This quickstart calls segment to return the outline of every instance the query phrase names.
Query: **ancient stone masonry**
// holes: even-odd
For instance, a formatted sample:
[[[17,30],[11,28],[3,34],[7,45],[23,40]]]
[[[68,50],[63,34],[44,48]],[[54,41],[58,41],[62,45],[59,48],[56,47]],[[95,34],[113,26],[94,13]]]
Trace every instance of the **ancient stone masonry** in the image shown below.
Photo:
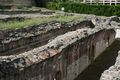
[[[91,21],[73,22],[69,22],[67,23],[63,22],[59,22],[53,21],[53,22],[42,24],[41,24],[37,26],[33,26],[25,28],[14,30],[4,30],[0,31],[0,55],[9,55],[17,53],[19,50],[19,52],[29,50],[34,47],[40,46],[45,44],[50,40],[61,34],[63,34],[69,31],[71,31],[82,28],[86,26],[93,28],[94,26]]]
[[[101,75],[100,80],[120,80],[120,52],[119,50],[118,55],[116,59],[115,64],[108,69],[104,71]],[[108,21],[112,21],[111,20],[116,22],[111,22],[111,25],[117,26],[117,25],[119,26],[115,28],[117,28],[116,32],[117,32],[116,38],[119,42],[120,34],[119,35],[120,22],[120,18],[114,17],[114,16],[110,18],[112,19]],[[118,42],[117,44],[119,44]],[[116,47],[115,46],[115,48],[116,48]]]
[[[0,5],[9,5],[12,6],[10,5],[15,6],[31,6],[35,5],[35,0],[0,0]]]
[[[0,21],[8,22],[9,21],[23,21],[27,19],[36,18],[42,18],[45,17],[43,18],[49,17],[53,17],[57,16],[57,13],[53,11],[47,10],[39,10],[41,9],[35,10],[21,10],[18,9],[14,10],[3,10],[5,11],[1,10],[0,11]]]
[[[42,14],[47,15],[51,15],[55,13],[55,11],[49,10],[45,10],[40,8],[34,7],[36,8],[32,7],[30,8],[24,7],[27,9],[21,9],[17,8],[19,9],[10,7],[10,9],[0,9],[0,14],[5,15],[13,15],[11,16],[18,15],[19,14],[18,18],[20,15],[27,14],[35,14],[44,15]],[[0,18],[1,18],[1,17],[0,16]]]
[[[38,26],[32,26],[27,28],[15,30],[8,30],[2,31],[0,32],[1,44],[1,52],[0,54],[4,56],[0,56],[0,80],[74,80],[87,66],[93,62],[95,58],[99,56],[115,39],[115,33],[114,29],[110,25],[106,25],[107,27],[102,26],[102,25],[98,26],[94,26],[92,22],[90,21],[83,21],[81,22],[77,21],[74,21],[66,23],[56,22],[51,22],[46,24],[42,24]],[[32,46],[36,46],[37,44],[37,49]],[[14,49],[20,49],[15,51]],[[24,52],[19,51],[21,50]],[[4,51],[9,51],[7,52]],[[22,45],[22,49],[21,48]]]

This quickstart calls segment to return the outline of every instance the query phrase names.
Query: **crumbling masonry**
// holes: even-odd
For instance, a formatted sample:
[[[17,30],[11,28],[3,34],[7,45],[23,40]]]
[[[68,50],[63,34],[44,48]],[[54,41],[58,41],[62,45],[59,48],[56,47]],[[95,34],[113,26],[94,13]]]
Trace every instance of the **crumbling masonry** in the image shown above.
[[[61,23],[63,22],[53,22],[36,26],[32,26],[27,28],[15,30],[11,30],[1,31],[0,34],[0,63],[0,80],[73,80],[90,64],[115,40],[115,32],[113,28],[107,27],[95,26],[92,22],[87,20],[88,21],[84,21],[80,22],[79,21],[75,22]]]

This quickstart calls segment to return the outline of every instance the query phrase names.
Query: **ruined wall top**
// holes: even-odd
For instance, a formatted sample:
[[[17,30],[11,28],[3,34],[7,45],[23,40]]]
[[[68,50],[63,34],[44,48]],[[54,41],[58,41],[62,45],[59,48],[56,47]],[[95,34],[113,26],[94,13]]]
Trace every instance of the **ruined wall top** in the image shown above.
[[[43,35],[48,32],[52,30],[64,28],[62,27],[71,27],[76,26],[80,24],[83,26],[81,28],[86,26],[89,25],[88,27],[92,27],[90,28],[94,27],[94,26],[91,21],[87,20],[84,21],[79,21],[65,22],[52,21],[52,22],[45,23],[35,26],[30,26],[25,28],[15,29],[17,30],[10,29],[4,30],[0,30],[0,45],[6,44],[12,42],[12,41],[16,41],[23,38],[26,38],[34,36],[40,35],[44,34]],[[88,24],[85,24],[86,23]]]
[[[115,64],[108,69],[103,72],[101,76],[100,80],[119,80],[120,78],[120,52],[119,50],[118,54]]]
[[[15,6],[13,5],[20,6],[30,6],[35,5],[35,0],[0,0],[0,4],[2,5],[6,5]]]
[[[8,70],[4,73],[8,73],[12,71],[10,70],[14,70],[14,73],[22,70],[27,67],[40,62],[55,55],[60,53],[63,49],[72,44],[81,39],[89,36],[92,35],[96,34],[98,32],[103,30],[114,29],[114,27],[106,22],[103,23],[104,20],[96,20],[95,18],[94,22],[95,21],[94,23],[95,27],[93,28],[89,27],[85,27],[81,29],[78,29],[74,31],[68,32],[63,35],[61,35],[50,41],[45,45],[34,49],[17,55],[4,56],[0,56],[0,66],[1,66],[5,65],[4,66],[3,70],[6,69]],[[79,24],[81,22],[77,21],[79,22],[74,21],[76,22],[72,21],[74,22],[70,22],[68,26],[68,23],[64,23],[65,26],[64,27],[67,25],[67,27],[71,27],[71,25]],[[52,28],[52,29],[57,27],[58,28],[60,28],[60,26],[56,26],[59,24],[61,25],[61,23],[57,23],[56,21],[56,25],[53,25]],[[44,29],[45,28],[47,27],[40,27],[43,31]],[[51,29],[51,27],[48,28]],[[30,36],[32,36],[31,34]]]

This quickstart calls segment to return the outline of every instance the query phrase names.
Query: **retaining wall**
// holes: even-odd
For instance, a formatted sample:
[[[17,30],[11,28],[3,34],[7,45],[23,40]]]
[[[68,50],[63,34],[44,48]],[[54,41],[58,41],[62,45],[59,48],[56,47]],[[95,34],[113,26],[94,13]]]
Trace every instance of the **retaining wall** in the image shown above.
[[[0,76],[1,80],[74,80],[87,66],[93,62],[96,57],[101,54],[102,50],[103,51],[114,41],[115,37],[115,33],[114,29],[104,29],[100,30],[92,29],[87,28],[89,29],[79,29],[75,31],[69,32],[63,35],[56,37],[55,39],[44,46],[36,48],[27,52],[17,55],[6,56],[0,57]],[[101,51],[96,52],[99,48]],[[101,45],[103,45],[102,47],[101,49]]]
[[[115,31],[110,25],[103,25],[95,26],[92,22],[87,20],[88,21],[84,21],[78,22],[74,21],[66,23],[67,22],[51,22],[46,24],[42,24],[37,26],[33,26],[21,29],[13,30],[6,30],[0,31],[0,80],[73,80],[89,65],[109,46],[112,44],[115,39],[116,32]]]
[[[15,54],[19,54],[19,53],[27,51],[39,46],[41,46],[47,43],[48,43],[49,40],[53,39],[59,35],[63,34],[69,31],[74,31],[74,30],[86,27],[86,26],[89,27],[93,28],[94,26],[92,22],[90,21],[84,21],[73,23],[75,22],[67,22],[69,23],[59,22],[53,21],[53,22],[41,24],[36,26],[32,26],[25,28],[14,30],[4,30],[0,31],[0,56],[9,55]]]
[[[35,0],[0,0],[0,4],[3,5],[18,6],[31,6],[35,5]]]

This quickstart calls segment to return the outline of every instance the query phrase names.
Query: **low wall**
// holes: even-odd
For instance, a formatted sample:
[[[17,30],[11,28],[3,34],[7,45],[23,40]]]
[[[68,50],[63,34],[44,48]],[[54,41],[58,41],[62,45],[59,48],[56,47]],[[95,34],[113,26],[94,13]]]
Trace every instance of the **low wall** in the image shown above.
[[[93,62],[96,57],[103,51],[114,41],[115,37],[115,33],[114,29],[100,29],[102,30],[96,29],[92,29],[88,28],[86,29],[79,29],[75,31],[69,32],[63,35],[57,37],[53,40],[47,44],[41,47],[36,48],[27,52],[17,55],[6,56],[0,57],[0,79],[3,80],[74,80],[87,66]],[[97,52],[96,50],[100,49],[99,48],[101,49]],[[101,46],[101,45],[103,45],[102,49]]]
[[[6,30],[0,31],[0,56],[8,55],[17,54],[21,53],[22,52],[30,50],[36,47],[41,46],[45,44],[50,40],[55,38],[57,36],[65,33],[69,31],[74,31],[74,30],[86,27],[86,26],[89,27],[93,28],[94,26],[91,21],[83,21],[79,22],[79,21],[75,23],[73,22],[64,23],[53,21],[54,22],[46,23],[36,26],[32,26],[25,28],[14,30]]]
[[[9,5],[12,6],[10,5],[14,6],[12,5],[19,6],[30,6],[35,5],[35,0],[0,0],[0,4],[3,5]]]
[[[0,14],[8,15],[21,14],[29,14],[33,13],[31,14],[38,13],[43,13],[39,10],[33,11],[28,10],[27,12],[27,10],[23,10],[19,11],[20,10],[16,11],[9,11],[5,10],[7,11],[3,10],[0,10]],[[52,14],[54,12],[48,12],[48,14]]]

